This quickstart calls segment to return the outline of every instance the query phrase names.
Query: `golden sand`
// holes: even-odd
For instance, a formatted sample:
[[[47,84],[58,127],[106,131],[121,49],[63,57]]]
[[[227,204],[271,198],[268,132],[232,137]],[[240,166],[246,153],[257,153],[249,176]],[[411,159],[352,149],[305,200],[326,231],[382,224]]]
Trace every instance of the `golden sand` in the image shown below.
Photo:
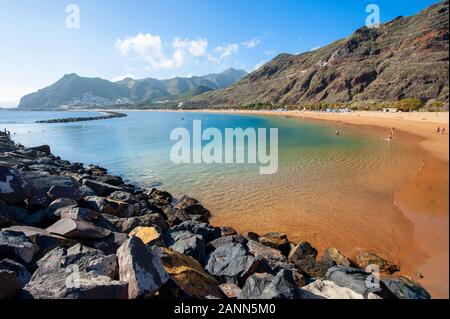
[[[449,205],[449,134],[449,113],[431,113],[426,112],[404,113],[360,112],[344,113],[324,113],[301,111],[275,112],[267,111],[217,111],[205,110],[205,112],[218,112],[263,115],[285,116],[316,120],[339,122],[348,124],[372,127],[379,135],[388,137],[391,129],[396,128],[394,138],[401,138],[420,147],[417,152],[423,162],[422,168],[398,191],[392,196],[393,205],[401,211],[401,217],[393,217],[396,225],[393,236],[396,242],[395,252],[397,261],[401,264],[402,273],[411,277],[422,284],[435,298],[449,298],[449,221],[448,217]],[[438,128],[447,130],[445,134],[437,133]],[[425,278],[419,278],[419,272]],[[295,237],[295,232],[288,235]],[[313,243],[320,247],[321,243]],[[385,223],[394,222],[390,220]]]

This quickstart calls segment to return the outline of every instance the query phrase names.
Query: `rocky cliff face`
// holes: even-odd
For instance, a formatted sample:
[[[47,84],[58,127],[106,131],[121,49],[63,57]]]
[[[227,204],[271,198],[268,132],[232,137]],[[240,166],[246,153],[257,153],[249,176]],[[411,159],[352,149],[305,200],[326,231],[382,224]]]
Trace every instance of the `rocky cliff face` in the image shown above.
[[[430,7],[411,17],[399,17],[376,28],[362,27],[347,38],[335,42],[318,50],[297,55],[282,54],[252,73],[235,85],[226,89],[206,93],[190,99],[186,105],[197,107],[259,103],[270,103],[280,105],[300,105],[318,103],[342,103],[354,101],[396,101],[408,98],[418,98],[426,101],[434,99],[448,105],[449,95],[449,84],[448,80],[449,68],[449,10],[448,1],[444,1]]]

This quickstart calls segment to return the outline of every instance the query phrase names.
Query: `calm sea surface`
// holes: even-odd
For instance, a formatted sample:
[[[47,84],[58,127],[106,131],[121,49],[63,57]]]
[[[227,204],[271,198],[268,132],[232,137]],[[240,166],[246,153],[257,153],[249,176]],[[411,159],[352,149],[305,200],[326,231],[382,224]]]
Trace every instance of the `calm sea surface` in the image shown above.
[[[128,117],[99,121],[59,124],[34,124],[33,121],[55,118],[94,115],[87,112],[30,112],[0,111],[0,129],[6,128],[12,132],[14,140],[26,146],[49,144],[53,153],[69,160],[104,166],[113,174],[119,175],[129,181],[144,187],[159,186],[178,196],[188,194],[200,200],[214,215],[213,223],[235,227],[239,230],[284,231],[294,240],[310,240],[320,247],[337,246],[345,252],[358,247],[369,246],[395,257],[396,249],[392,234],[400,218],[392,203],[392,194],[420,167],[420,159],[415,154],[413,147],[399,140],[388,143],[385,139],[388,133],[352,127],[344,125],[309,121],[292,118],[229,114],[154,112],[129,112]],[[216,127],[223,132],[225,128],[279,128],[279,171],[273,175],[259,175],[259,164],[236,164],[218,165],[196,164],[174,165],[169,158],[170,150],[174,143],[169,138],[171,131],[179,126],[192,130],[192,120],[202,120],[202,127]],[[338,128],[342,134],[337,138],[334,133]]]

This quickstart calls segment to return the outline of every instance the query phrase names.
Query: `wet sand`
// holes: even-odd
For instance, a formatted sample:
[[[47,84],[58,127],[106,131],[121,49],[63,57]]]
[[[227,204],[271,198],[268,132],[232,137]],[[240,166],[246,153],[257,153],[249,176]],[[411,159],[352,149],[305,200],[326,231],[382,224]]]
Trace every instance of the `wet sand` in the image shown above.
[[[392,203],[399,212],[398,216],[392,216],[392,220],[386,221],[386,226],[393,223],[392,235],[395,240],[395,247],[391,247],[392,253],[401,267],[401,272],[419,282],[432,294],[433,298],[449,298],[449,221],[448,217],[449,205],[449,138],[448,134],[449,126],[449,118],[448,113],[399,113],[359,112],[336,114],[293,111],[289,112],[249,111],[217,111],[205,110],[205,112],[216,112],[297,117],[305,119],[339,122],[347,124],[371,127],[381,136],[388,136],[391,129],[395,127],[394,139],[401,138],[417,146],[417,154],[422,160],[423,164],[417,172],[412,172],[411,178],[392,195]],[[437,126],[446,129],[447,134],[437,134]],[[296,232],[292,228],[291,236]],[[418,274],[425,277],[419,279]],[[380,227],[378,220],[376,227]],[[381,231],[379,236],[384,236]],[[314,243],[321,247],[320,243]]]

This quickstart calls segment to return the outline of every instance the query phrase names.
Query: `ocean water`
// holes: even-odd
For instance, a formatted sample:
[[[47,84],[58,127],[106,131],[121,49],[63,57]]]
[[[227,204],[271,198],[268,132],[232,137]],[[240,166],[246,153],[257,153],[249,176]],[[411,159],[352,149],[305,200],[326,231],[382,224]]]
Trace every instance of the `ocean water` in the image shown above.
[[[57,124],[33,124],[35,120],[79,116],[86,116],[86,112],[33,112],[0,111],[0,128],[12,131],[14,140],[26,146],[49,144],[53,153],[71,161],[97,164],[108,168],[110,173],[122,176],[126,180],[144,187],[161,187],[177,196],[187,194],[198,199],[213,212],[213,224],[236,227],[239,231],[256,230],[260,232],[277,231],[287,232],[290,238],[296,241],[309,240],[320,248],[335,246],[348,253],[359,247],[369,247],[395,259],[398,248],[392,234],[402,217],[393,205],[392,196],[414,173],[420,166],[421,162],[414,147],[398,138],[389,143],[385,139],[389,132],[349,126],[343,124],[312,121],[284,117],[213,113],[128,112],[128,117],[99,121]],[[173,128],[182,127],[192,130],[193,120],[201,120],[203,128],[214,127],[222,131],[226,128],[279,128],[279,168],[277,173],[272,175],[259,175],[259,164],[173,164],[170,159],[170,150],[174,143],[169,137]],[[334,136],[337,129],[342,133],[339,137]]]

